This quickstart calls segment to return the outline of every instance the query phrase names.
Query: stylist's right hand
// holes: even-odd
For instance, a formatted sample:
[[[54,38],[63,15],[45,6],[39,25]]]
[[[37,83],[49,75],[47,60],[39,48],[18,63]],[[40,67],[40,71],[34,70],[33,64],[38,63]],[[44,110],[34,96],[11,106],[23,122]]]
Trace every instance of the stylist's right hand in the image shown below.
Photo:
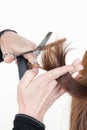
[[[56,79],[62,75],[68,72],[70,72],[74,69],[73,65],[68,65],[66,66],[60,67],[49,71],[36,77],[36,76],[38,73],[38,68],[34,68],[31,70],[26,71],[23,77],[20,81],[18,87],[17,96],[19,107],[19,113],[28,115],[33,117],[40,121],[43,121],[43,118],[46,112],[49,108],[56,100],[57,99],[64,93],[64,90],[63,90],[55,79]]]

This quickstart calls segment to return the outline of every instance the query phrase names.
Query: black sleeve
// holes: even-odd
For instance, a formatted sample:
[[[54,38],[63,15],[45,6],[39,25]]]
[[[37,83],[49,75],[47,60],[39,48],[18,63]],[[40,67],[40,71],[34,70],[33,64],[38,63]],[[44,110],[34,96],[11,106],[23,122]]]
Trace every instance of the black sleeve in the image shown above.
[[[17,114],[15,117],[14,122],[14,126],[12,130],[45,130],[45,125],[39,121],[34,118],[33,117],[22,114]]]

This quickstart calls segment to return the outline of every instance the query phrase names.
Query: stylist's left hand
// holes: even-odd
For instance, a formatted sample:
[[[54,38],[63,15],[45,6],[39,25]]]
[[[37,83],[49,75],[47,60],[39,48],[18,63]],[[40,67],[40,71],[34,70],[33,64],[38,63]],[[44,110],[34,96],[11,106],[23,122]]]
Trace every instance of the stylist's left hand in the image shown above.
[[[3,54],[10,53],[15,54],[13,55],[17,55],[23,52],[31,50],[36,48],[36,47],[35,43],[29,40],[28,40],[21,36],[13,32],[9,31],[7,32],[6,32],[1,36],[0,41],[0,47]],[[13,61],[14,59],[15,58],[11,55],[6,55],[4,59],[5,62],[9,63]],[[33,61],[35,57],[34,54],[27,54],[23,56],[29,61],[32,62]]]
[[[36,77],[38,70],[39,69],[35,68],[31,70],[26,71],[25,74],[20,81],[18,87],[18,93],[17,97],[19,106],[19,113],[28,115],[33,117],[41,121],[43,121],[43,118],[45,114],[49,108],[56,100],[57,99],[65,92],[58,83],[55,79],[59,78],[59,77],[68,72],[70,72],[74,69],[73,65],[69,65],[61,67],[60,67],[49,71]]]

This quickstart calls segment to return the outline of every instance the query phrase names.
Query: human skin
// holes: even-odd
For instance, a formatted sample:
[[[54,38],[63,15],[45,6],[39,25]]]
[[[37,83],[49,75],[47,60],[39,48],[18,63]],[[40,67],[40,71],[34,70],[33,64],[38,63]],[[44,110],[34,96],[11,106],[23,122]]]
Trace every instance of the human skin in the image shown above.
[[[33,42],[29,40],[28,40],[25,38],[21,36],[20,35],[10,31],[5,31],[7,32],[4,32],[2,36],[0,38],[0,47],[3,54],[10,53],[15,54],[13,55],[17,55],[23,52],[31,50],[36,48],[36,44]],[[30,62],[33,62],[34,58],[35,60],[35,55],[33,54],[27,54],[23,56]],[[8,63],[12,62],[14,59],[15,58],[11,55],[7,55],[6,57],[5,55],[4,61]]]
[[[65,92],[61,87],[56,80],[59,77],[64,74],[73,70],[74,70],[74,66],[72,65],[68,65],[66,66],[60,67],[49,71],[36,77],[36,76],[38,72],[38,68],[34,68],[31,70],[26,71],[25,74],[21,80],[18,85],[17,97],[18,99],[19,109],[19,113],[28,115],[33,117],[42,122],[43,122],[43,118],[46,112],[53,103]]]
[[[77,60],[73,62],[72,65],[66,66],[52,70],[36,77],[36,76],[38,73],[38,68],[35,68],[26,72],[22,79],[20,81],[18,87],[17,96],[19,107],[19,113],[26,114],[31,116],[41,121],[43,121],[43,118],[46,112],[49,108],[65,91],[63,90],[55,79],[68,72],[72,73],[71,74],[83,68],[79,60]],[[8,53],[10,53],[9,52],[14,54],[17,55],[23,52],[34,49],[36,48],[36,44],[29,40],[28,40],[17,34],[9,31],[10,32],[6,32],[1,36],[0,43],[1,49],[3,54]],[[28,54],[23,56],[30,62],[32,62],[35,58],[36,57],[32,54]],[[14,59],[14,57],[10,56],[6,56],[4,60],[5,62],[9,63],[13,61]]]

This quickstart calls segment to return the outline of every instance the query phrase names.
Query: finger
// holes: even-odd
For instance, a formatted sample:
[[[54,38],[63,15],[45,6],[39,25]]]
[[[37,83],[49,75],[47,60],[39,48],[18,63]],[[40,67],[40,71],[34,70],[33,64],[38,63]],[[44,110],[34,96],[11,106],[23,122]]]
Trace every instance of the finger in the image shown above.
[[[44,86],[53,80],[57,79],[58,78],[68,72],[72,71],[74,68],[74,66],[72,65],[66,65],[68,66],[59,67],[51,70],[47,72],[46,73],[39,76],[35,79],[36,81],[36,83],[40,84],[41,83],[42,85],[42,82]]]
[[[49,82],[58,78],[68,72],[73,70],[75,68],[71,65],[66,65],[68,66],[59,67],[55,69],[51,70],[44,74],[45,78],[49,80],[48,82]]]
[[[83,67],[81,63],[80,59],[77,59],[71,64],[74,65],[74,71],[73,69],[70,73],[72,74],[79,71],[83,69]]]
[[[31,53],[23,55],[25,59],[26,59],[31,63],[35,60],[36,56],[35,54]]]
[[[31,70],[26,71],[24,75],[20,81],[19,84],[20,87],[25,88],[34,78],[37,74],[38,72],[38,68],[34,68]]]

